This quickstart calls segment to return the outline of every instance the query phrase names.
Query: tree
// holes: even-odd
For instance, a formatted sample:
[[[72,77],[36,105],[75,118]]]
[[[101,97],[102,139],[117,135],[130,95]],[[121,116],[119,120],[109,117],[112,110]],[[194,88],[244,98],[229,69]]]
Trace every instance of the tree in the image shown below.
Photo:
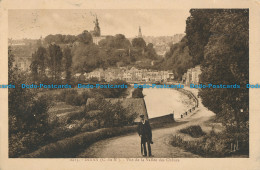
[[[128,39],[127,40],[123,34],[118,34],[114,36],[107,36],[106,39],[104,39],[99,42],[99,46],[108,50],[109,49],[128,49],[131,45]]]
[[[92,71],[96,68],[101,67],[102,63],[102,59],[100,56],[100,51],[97,45],[93,44],[85,45],[87,44],[81,44],[75,49],[73,59],[73,66],[72,66],[74,71],[77,72],[83,73]]]
[[[132,41],[132,46],[138,48],[145,49],[146,45],[146,43],[143,38],[134,38]]]
[[[40,46],[35,53],[32,54],[32,62],[30,66],[31,71],[32,75],[33,81],[40,81],[42,82],[46,76],[45,69],[46,71],[47,65],[47,52],[45,48],[41,46]]]
[[[128,39],[127,40],[123,34],[118,34],[114,36],[116,37],[114,39],[115,47],[118,49],[128,49],[130,46],[131,45]]]
[[[213,9],[207,10],[208,9],[203,10],[191,9],[190,12],[190,17],[187,18],[186,23],[186,35],[188,42],[189,49],[189,53],[193,58],[193,64],[196,65],[200,64],[204,58],[204,48],[207,43],[210,36],[210,21],[211,19],[214,15],[217,10],[211,10]]]
[[[93,43],[93,39],[91,34],[86,30],[85,29],[82,33],[77,36],[79,42],[81,42],[85,44],[89,44]]]
[[[199,93],[202,99],[202,103],[211,110],[217,114],[217,116],[221,118],[226,126],[236,126],[236,130],[238,131],[242,129],[248,121],[249,90],[245,87],[249,80],[249,14],[247,9],[243,9],[239,10],[235,9],[225,9],[223,10],[191,10],[191,17],[189,17],[186,30],[190,30],[187,33],[188,43],[191,50],[191,54],[197,62],[200,61],[201,65],[202,73],[200,77],[200,83],[205,84],[235,84],[240,85],[240,88],[234,89],[214,89],[210,88],[202,89]],[[198,24],[194,22],[198,20]],[[242,108],[244,112],[240,112]],[[199,29],[203,29],[200,32]]]
[[[64,53],[64,60],[66,61],[64,61],[66,76],[65,78],[67,82],[70,82],[71,80],[71,72],[72,62],[72,58],[71,49],[68,47],[67,46],[64,50],[63,55]]]
[[[155,49],[154,50],[153,45],[154,44],[150,43],[146,46],[145,53],[146,54],[144,54],[146,58],[153,59],[151,60],[156,60],[158,56],[157,55]]]
[[[8,46],[8,81],[12,81],[10,82],[14,81],[11,79],[14,77],[12,77],[14,69],[13,70],[14,64],[13,66],[14,60],[15,62],[14,56],[12,52],[11,46]]]
[[[61,73],[62,69],[62,60],[63,56],[60,46],[59,46],[55,44],[51,45],[49,45],[48,52],[49,52],[48,65],[50,69],[51,77],[52,75],[52,80],[54,83],[59,80],[60,80]]]
[[[57,34],[53,35],[49,34],[51,35],[47,35],[44,39],[45,42],[49,44],[54,43],[61,44],[74,43],[77,39],[78,38],[74,35],[65,35]]]

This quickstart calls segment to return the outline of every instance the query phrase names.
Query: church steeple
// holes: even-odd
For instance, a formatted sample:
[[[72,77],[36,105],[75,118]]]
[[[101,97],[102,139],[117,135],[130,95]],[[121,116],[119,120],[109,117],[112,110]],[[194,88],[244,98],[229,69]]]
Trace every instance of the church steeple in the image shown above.
[[[139,25],[139,30],[138,37],[141,38],[142,38],[142,36],[141,27]]]
[[[94,36],[100,36],[101,35],[101,31],[99,25],[98,19],[96,15],[96,20],[94,21],[95,25],[94,30]]]

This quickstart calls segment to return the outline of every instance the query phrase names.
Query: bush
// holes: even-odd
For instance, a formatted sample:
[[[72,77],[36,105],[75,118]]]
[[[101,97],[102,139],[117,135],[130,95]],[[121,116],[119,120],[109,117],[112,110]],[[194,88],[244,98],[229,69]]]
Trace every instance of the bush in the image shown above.
[[[68,137],[74,136],[78,134],[79,134],[81,128],[84,123],[82,120],[82,123],[76,124],[71,124],[67,126],[58,127],[52,130],[49,135],[51,139],[51,140],[48,142],[53,141],[61,140]]]
[[[229,150],[227,149],[225,145],[222,141],[218,141],[215,143],[216,141],[213,140],[209,138],[205,138],[204,140],[194,141],[186,141],[179,136],[173,136],[172,145],[176,147],[180,147],[192,153],[197,154],[204,157],[218,157],[229,156],[230,154]]]
[[[37,132],[24,133],[20,132],[19,133],[13,134],[10,136],[9,141],[9,157],[11,158],[18,157],[23,154],[29,153],[35,150],[40,146],[44,145],[46,143],[42,142],[45,140],[45,134],[41,134]]]
[[[128,95],[127,92],[127,88],[95,88],[91,90],[93,91],[92,92],[96,95],[95,96],[99,95],[97,96],[102,96],[104,98],[119,98],[124,97]],[[112,81],[108,84],[113,85],[122,85],[130,87],[129,86],[129,85],[126,81],[117,79]]]
[[[125,134],[131,132],[135,132],[137,127],[138,126],[130,126],[126,127],[122,127],[110,128],[99,129],[95,131],[91,132],[85,132],[72,137],[61,140],[55,143],[47,144],[49,145],[44,146],[32,153],[21,156],[24,158],[53,158],[76,157],[81,151],[82,153],[82,148],[86,148],[87,147],[91,144],[97,141],[111,137],[112,137]]]
[[[87,117],[92,119],[96,117],[97,117],[102,114],[102,111],[100,110],[90,110],[92,111],[88,111],[86,114]]]
[[[92,118],[90,117],[95,117],[99,122],[99,127],[112,127],[119,126],[131,125],[134,121],[137,116],[137,114],[136,113],[132,113],[130,112],[130,108],[125,108],[123,107],[121,102],[119,101],[116,103],[112,104],[109,102],[105,100],[101,99],[97,99],[96,102],[91,103],[87,108],[87,117]],[[105,124],[102,126],[101,125],[101,124]]]
[[[201,127],[197,125],[198,126],[190,126],[184,129],[181,129],[180,132],[183,133],[188,134],[192,137],[193,137],[197,138],[202,136],[205,135],[205,132],[202,131]]]
[[[26,76],[21,73],[15,71],[16,76],[9,80],[9,84],[15,84],[19,87],[8,90],[8,103],[9,111],[8,115],[9,119],[9,125],[8,123],[9,129],[9,157],[17,157],[21,155],[32,151],[43,145],[45,140],[47,136],[46,134],[51,129],[48,125],[48,116],[47,111],[51,105],[51,96],[47,95],[38,95],[37,90],[29,89],[22,89],[20,85],[21,82],[26,83],[25,78]],[[11,73],[11,76],[14,76],[14,73]]]
[[[71,112],[66,116],[67,118],[65,122],[66,123],[70,123],[75,120],[83,120],[85,118],[85,114],[84,109],[80,108],[82,109],[78,111],[75,111]]]
[[[141,88],[136,88],[138,89],[134,89],[134,91],[132,93],[132,98],[144,98],[143,91],[142,93],[143,89]]]
[[[49,101],[47,96],[41,96],[36,99],[31,99],[33,100],[29,103],[31,104],[27,103],[26,114],[23,119],[19,116],[21,115],[10,115],[9,113],[9,157],[17,157],[21,155],[32,151],[45,144],[45,140],[47,136],[46,134],[51,129],[48,125],[48,117],[47,113],[46,113],[50,105],[50,101]],[[22,113],[25,110],[21,110]],[[12,110],[14,109],[9,108]]]
[[[57,97],[58,100],[61,101],[65,102],[70,105],[76,106],[80,106],[85,105],[87,100],[89,96],[88,92],[82,92],[82,94],[78,94],[78,91],[74,89],[66,89],[62,91],[61,92]]]
[[[182,138],[179,136],[174,135],[171,144],[176,147],[180,147],[186,150],[195,154],[197,154],[204,157],[225,157],[230,156],[233,154],[241,154],[248,155],[249,151],[248,144],[248,137],[243,137],[244,133],[236,134],[231,134],[226,132],[228,131],[224,131],[220,133],[216,133],[213,131],[211,131],[210,134],[205,135],[201,140],[191,141],[186,141]],[[230,147],[231,143],[235,144],[238,140],[239,145],[239,149],[235,152],[231,152],[231,148]]]
[[[83,132],[96,130],[98,127],[99,121],[96,119],[93,120],[87,123],[82,126],[81,131],[83,131]]]

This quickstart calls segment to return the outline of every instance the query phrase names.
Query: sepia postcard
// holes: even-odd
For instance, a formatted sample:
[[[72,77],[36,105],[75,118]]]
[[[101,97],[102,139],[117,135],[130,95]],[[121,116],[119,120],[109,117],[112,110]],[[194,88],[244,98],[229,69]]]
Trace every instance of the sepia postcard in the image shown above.
[[[0,49],[1,53],[0,94],[1,117],[0,130],[0,169],[122,169],[228,169],[255,170],[260,169],[259,99],[260,95],[260,2],[256,0],[230,0],[226,1],[208,0],[185,1],[129,0],[94,0],[41,0],[37,1],[29,0],[0,0]]]

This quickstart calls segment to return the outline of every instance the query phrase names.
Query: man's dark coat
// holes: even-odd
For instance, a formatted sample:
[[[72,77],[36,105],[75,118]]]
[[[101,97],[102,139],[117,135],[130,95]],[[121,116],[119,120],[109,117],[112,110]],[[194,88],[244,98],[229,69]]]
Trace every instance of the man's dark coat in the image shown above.
[[[150,125],[148,120],[145,120],[145,121],[144,125],[141,120],[141,122],[139,122],[138,127],[138,132],[139,136],[142,135],[143,140],[146,140],[143,142],[151,142],[152,140],[152,134]]]

